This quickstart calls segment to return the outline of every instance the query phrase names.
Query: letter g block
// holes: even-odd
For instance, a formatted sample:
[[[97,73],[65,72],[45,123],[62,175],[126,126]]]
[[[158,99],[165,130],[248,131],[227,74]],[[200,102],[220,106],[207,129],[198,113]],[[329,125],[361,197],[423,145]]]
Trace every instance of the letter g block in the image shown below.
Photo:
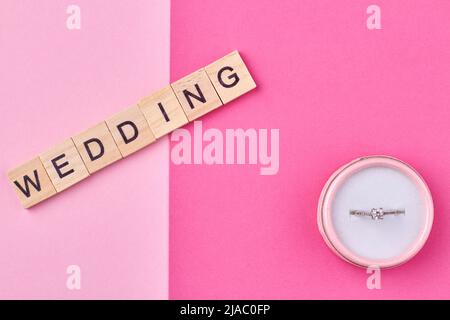
[[[233,51],[233,52],[205,67],[206,72],[223,103],[225,104],[248,92],[256,87],[256,85],[245,64],[240,56],[238,51]]]

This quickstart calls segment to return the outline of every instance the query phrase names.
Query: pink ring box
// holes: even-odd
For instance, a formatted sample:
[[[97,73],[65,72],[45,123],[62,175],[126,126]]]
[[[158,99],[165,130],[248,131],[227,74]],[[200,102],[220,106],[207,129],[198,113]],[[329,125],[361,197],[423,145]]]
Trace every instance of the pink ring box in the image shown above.
[[[390,268],[398,266],[406,262],[416,255],[424,245],[432,228],[434,212],[432,197],[428,187],[420,174],[409,165],[402,161],[388,156],[367,156],[355,160],[341,167],[329,178],[322,191],[319,201],[317,219],[320,232],[327,245],[340,257],[350,263],[362,267],[375,266],[381,268]],[[355,189],[355,182],[349,181],[359,173],[372,169],[371,178],[364,178],[369,190],[379,188],[380,180],[377,174],[379,168],[392,171],[394,175],[402,176],[401,179],[408,180],[417,193],[399,193],[395,203],[402,203],[402,196],[412,197],[408,206],[417,205],[413,208],[407,208],[404,216],[392,216],[387,219],[405,219],[407,220],[371,221],[371,217],[358,217],[351,220],[348,210],[341,210],[342,206],[337,206],[338,201],[352,201],[350,192],[350,199],[340,200],[342,191],[346,184],[352,183],[352,188]],[[407,244],[403,247],[399,246],[401,251],[387,257],[383,257],[383,241],[387,242],[388,238],[390,242],[385,246],[387,251],[391,250],[389,244],[395,247],[397,240]],[[376,202],[371,200],[371,194],[363,191],[356,191],[360,199],[354,199],[355,203],[367,202],[372,204]],[[394,230],[396,225],[406,229],[411,220],[416,224],[413,230],[409,231]],[[372,253],[373,257],[363,251],[368,248],[375,248],[376,254]],[[394,191],[389,193],[385,192],[384,196],[393,194],[397,189],[393,186]],[[363,229],[359,235],[354,235],[359,232],[358,225]],[[362,247],[357,249],[359,240]],[[365,235],[365,228],[367,228],[367,239]],[[403,231],[405,239],[401,239]],[[358,181],[364,181],[361,177]],[[343,221],[340,225],[337,221]]]

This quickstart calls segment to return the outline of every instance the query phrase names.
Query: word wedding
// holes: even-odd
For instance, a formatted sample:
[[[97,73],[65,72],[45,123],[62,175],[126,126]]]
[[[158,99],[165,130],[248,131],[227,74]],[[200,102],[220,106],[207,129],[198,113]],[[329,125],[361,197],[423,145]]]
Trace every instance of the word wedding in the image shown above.
[[[75,135],[32,159],[8,172],[8,177],[23,206],[28,208],[66,189],[101,169],[141,149],[174,130],[233,100],[256,87],[256,85],[238,52],[235,51],[199,70],[142,99],[137,103],[101,122],[79,134]]]

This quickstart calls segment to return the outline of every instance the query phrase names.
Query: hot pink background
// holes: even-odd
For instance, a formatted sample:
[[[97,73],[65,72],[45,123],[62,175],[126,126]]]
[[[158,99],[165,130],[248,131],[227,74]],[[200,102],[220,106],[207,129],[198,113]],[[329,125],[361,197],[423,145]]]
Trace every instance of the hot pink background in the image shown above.
[[[449,153],[450,26],[448,1],[375,1],[382,9],[382,30],[370,31],[365,26],[369,1],[223,1],[177,0],[172,2],[171,58],[169,52],[169,1],[138,1],[121,4],[108,1],[4,1],[0,6],[0,90],[2,114],[0,172],[4,172],[65,138],[120,110],[169,82],[169,56],[173,81],[238,48],[259,86],[255,91],[202,118],[204,128],[280,128],[280,170],[277,176],[260,176],[258,166],[170,166],[170,298],[449,298],[450,254],[450,228],[448,188],[450,184]],[[165,139],[110,167],[29,211],[22,209],[5,177],[0,182],[0,298],[168,298],[168,143]],[[422,173],[434,196],[436,213],[434,229],[426,246],[413,261],[397,269],[382,271],[382,290],[366,290],[367,273],[338,259],[326,246],[316,229],[316,207],[321,188],[331,173],[342,164],[364,154],[389,154],[407,161]],[[67,31],[65,7],[73,3],[82,8],[82,30]],[[73,292],[66,288],[66,268],[75,263],[82,269],[82,290]]]
[[[66,27],[66,8],[72,1],[8,1],[0,2],[0,84],[1,108],[0,205],[0,298],[52,298],[67,299],[90,298],[137,298],[166,299],[168,295],[168,140],[164,139],[136,154],[107,168],[61,194],[29,210],[23,209],[6,177],[7,171],[75,133],[79,132],[134,103],[169,82],[169,63],[170,7],[168,1],[140,1],[122,2],[82,0],[74,1],[81,9],[81,30],[69,31]],[[73,264],[81,267],[81,290],[67,290],[66,285],[66,267]]]
[[[204,128],[280,128],[280,172],[274,176],[261,176],[256,166],[170,166],[170,298],[253,298],[257,299],[346,298],[450,298],[450,231],[449,203],[450,169],[449,107],[450,93],[450,3],[446,1],[375,1],[382,9],[382,30],[369,31],[366,27],[366,9],[373,1],[271,1],[178,0],[172,3],[171,76],[172,81],[238,48],[259,86],[255,91],[202,118]],[[367,273],[342,261],[327,248],[316,227],[316,206],[323,185],[334,170],[354,158],[368,154],[389,154],[410,163],[424,176],[433,194],[435,203],[435,224],[428,242],[418,256],[402,267],[382,272],[382,290],[367,290],[366,285]]]

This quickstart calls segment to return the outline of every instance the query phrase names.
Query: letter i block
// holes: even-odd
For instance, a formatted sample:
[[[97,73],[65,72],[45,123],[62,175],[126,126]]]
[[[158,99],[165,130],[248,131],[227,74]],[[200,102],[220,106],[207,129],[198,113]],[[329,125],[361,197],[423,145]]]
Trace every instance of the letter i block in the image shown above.
[[[38,156],[30,161],[8,172],[8,177],[24,208],[28,208],[56,194],[56,191]]]
[[[95,126],[73,137],[72,138],[78,151],[80,154],[90,174],[91,174],[123,158],[105,122],[101,122]]]
[[[156,140],[144,116],[140,110],[138,105],[130,107],[106,120],[106,123],[123,157],[125,157],[143,148]]]
[[[201,69],[171,84],[172,87],[189,121],[192,121],[209,112],[221,106],[222,103],[204,69]]]
[[[44,167],[48,174],[57,192],[60,192],[89,176],[88,171],[81,158],[71,138],[41,154],[40,158]]]
[[[167,87],[143,99],[139,102],[139,106],[156,138],[158,138],[182,126],[188,122],[188,120],[180,104],[171,87],[172,86],[167,86]]]
[[[219,96],[224,104],[229,102],[255,88],[256,85],[245,64],[240,56],[238,51],[233,51],[233,52],[205,67],[205,69]]]

